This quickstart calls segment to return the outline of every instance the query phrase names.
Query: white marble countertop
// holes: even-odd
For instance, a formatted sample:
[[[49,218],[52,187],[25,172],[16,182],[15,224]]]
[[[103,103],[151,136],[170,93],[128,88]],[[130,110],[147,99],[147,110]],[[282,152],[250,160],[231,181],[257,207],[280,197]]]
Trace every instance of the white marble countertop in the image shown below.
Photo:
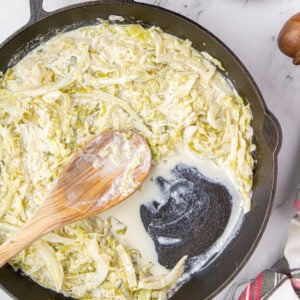
[[[230,47],[246,66],[256,81],[270,110],[275,114],[281,124],[283,136],[283,141],[279,157],[278,180],[274,206],[268,226],[255,252],[244,268],[228,287],[215,298],[218,299],[233,299],[237,298],[231,292],[230,287],[238,285],[255,277],[257,273],[272,266],[283,254],[283,249],[287,236],[287,232],[290,219],[294,213],[293,204],[297,180],[299,180],[300,162],[300,66],[296,67],[292,64],[290,59],[281,54],[277,47],[277,35],[284,22],[291,16],[300,11],[299,0],[241,0],[237,1],[231,0],[142,0],[141,2],[149,3],[175,11],[197,22],[209,30]],[[29,7],[26,0],[0,0],[0,42],[29,20]],[[44,0],[44,7],[48,10],[53,10],[57,8],[84,1],[76,0]],[[10,299],[4,292],[0,290],[0,300]]]

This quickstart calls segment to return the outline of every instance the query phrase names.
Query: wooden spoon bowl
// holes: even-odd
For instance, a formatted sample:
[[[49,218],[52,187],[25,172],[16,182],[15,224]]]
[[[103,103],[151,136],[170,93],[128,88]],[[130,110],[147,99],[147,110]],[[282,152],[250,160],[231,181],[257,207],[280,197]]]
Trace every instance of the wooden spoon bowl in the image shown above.
[[[12,237],[0,246],[0,266],[2,266],[11,258],[39,238],[49,232],[63,226],[86,217],[100,213],[116,205],[127,198],[138,188],[148,175],[151,165],[151,151],[144,138],[134,132],[128,131],[109,131],[93,139],[77,152],[57,180],[54,187],[50,193],[28,222]]]

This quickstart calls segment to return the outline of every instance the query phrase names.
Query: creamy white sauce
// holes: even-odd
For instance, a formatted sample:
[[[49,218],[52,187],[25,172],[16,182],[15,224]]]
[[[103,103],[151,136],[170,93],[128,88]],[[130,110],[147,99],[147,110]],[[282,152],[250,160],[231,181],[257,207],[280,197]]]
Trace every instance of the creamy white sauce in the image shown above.
[[[184,281],[186,281],[192,273],[199,270],[215,253],[221,252],[234,235],[238,229],[242,219],[243,210],[242,206],[242,198],[226,173],[226,169],[216,166],[213,162],[209,160],[200,159],[196,156],[186,149],[180,149],[180,153],[166,159],[157,165],[153,166],[148,177],[142,185],[142,189],[136,192],[125,201],[119,205],[101,214],[104,218],[112,216],[118,219],[122,222],[127,225],[127,230],[124,238],[132,248],[138,249],[142,254],[141,260],[145,264],[152,262],[154,266],[152,274],[157,275],[168,270],[158,263],[158,258],[153,241],[150,236],[146,231],[142,223],[140,215],[140,206],[153,200],[162,201],[162,194],[154,179],[159,176],[165,177],[169,177],[171,170],[181,162],[190,167],[196,167],[200,173],[201,173],[211,181],[223,184],[228,190],[232,197],[232,212],[228,223],[222,235],[207,252],[193,259],[193,266],[189,274],[183,274],[178,286]],[[171,245],[180,242],[180,239],[172,239],[168,237],[159,237],[161,243]]]
[[[30,215],[52,186],[52,178],[58,174],[64,161],[70,158],[73,150],[69,145],[82,146],[91,135],[110,129],[135,128],[157,147],[153,153],[164,160],[154,166],[142,189],[118,206],[102,214],[103,218],[113,215],[128,227],[122,244],[140,250],[142,263],[154,262],[154,275],[169,272],[158,263],[154,243],[144,228],[140,215],[140,206],[154,200],[164,202],[162,193],[153,179],[158,176],[169,177],[172,170],[179,162],[195,168],[210,180],[225,185],[232,197],[232,213],[225,231],[215,244],[206,252],[195,258],[190,273],[199,270],[216,252],[221,252],[237,231],[242,220],[243,198],[245,211],[249,209],[253,162],[248,145],[253,129],[243,123],[251,119],[250,108],[240,111],[243,107],[236,99],[237,93],[229,82],[217,72],[216,68],[195,50],[191,48],[189,41],[183,41],[162,32],[156,28],[150,28],[146,33],[152,37],[145,43],[143,31],[134,29],[129,37],[127,31],[130,27],[102,28],[98,25],[60,34],[34,50],[14,67],[14,75],[4,83],[10,97],[2,96],[3,109],[11,116],[10,124],[16,125],[16,133],[23,138],[21,152],[18,148],[11,151],[11,144],[20,141],[5,128],[3,135],[3,156],[7,166],[14,165],[23,172],[20,180],[12,181],[10,175],[6,181],[7,186],[15,195],[11,205],[9,197],[4,198],[4,208],[0,214],[5,222],[18,224],[21,214]],[[30,253],[26,253],[21,261],[28,269],[27,273],[44,286],[50,287],[54,284],[68,296],[71,290],[66,284],[71,282],[76,297],[82,297],[86,292],[92,295],[95,291],[90,285],[90,281],[73,284],[68,275],[81,267],[79,262],[88,256],[95,260],[90,250],[80,253],[76,261],[62,267],[61,262],[57,261],[63,280],[58,281],[57,276],[51,277],[51,271],[42,259],[36,259],[35,265],[31,266]],[[201,160],[179,147],[175,156],[169,157],[173,150],[171,145],[173,140],[192,145],[206,160]],[[195,125],[200,121],[199,126],[204,124],[220,131],[215,140],[214,131],[204,126],[202,130],[206,131],[209,143],[202,145]],[[157,238],[161,244],[170,245],[180,243],[180,239],[161,236]],[[13,192],[22,189],[23,178],[28,179],[26,198]],[[79,117],[78,112],[85,112],[87,105],[90,112],[94,106],[98,114]],[[231,169],[232,182],[227,175],[231,165],[238,165],[238,169]],[[21,204],[24,198],[29,206],[24,212]],[[190,274],[183,274],[179,285],[189,278]],[[101,161],[95,161],[94,168],[101,168]],[[176,202],[182,201],[179,194],[175,194]],[[57,250],[60,256],[67,259],[63,251]],[[113,189],[100,201],[106,201]],[[34,269],[46,270],[36,275]],[[76,193],[71,192],[70,199],[75,199]],[[73,95],[71,87],[75,83],[76,88]],[[213,160],[227,168],[214,165]],[[243,121],[235,120],[237,113]],[[72,130],[76,131],[76,140],[72,135]],[[122,20],[113,15],[112,20]],[[238,191],[245,191],[242,197]],[[177,133],[182,132],[179,140]],[[97,273],[93,278],[99,279]],[[249,178],[246,182],[241,178]]]

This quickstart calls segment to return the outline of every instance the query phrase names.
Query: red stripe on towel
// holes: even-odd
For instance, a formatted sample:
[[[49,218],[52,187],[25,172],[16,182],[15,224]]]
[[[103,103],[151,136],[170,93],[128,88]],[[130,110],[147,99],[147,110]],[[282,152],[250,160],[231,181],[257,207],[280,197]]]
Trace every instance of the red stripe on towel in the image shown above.
[[[298,214],[300,215],[300,199],[296,199],[298,200],[295,200],[294,205],[295,209],[296,209]]]
[[[262,294],[263,282],[264,274],[262,271],[249,285],[242,293],[239,297],[238,300],[261,300]]]

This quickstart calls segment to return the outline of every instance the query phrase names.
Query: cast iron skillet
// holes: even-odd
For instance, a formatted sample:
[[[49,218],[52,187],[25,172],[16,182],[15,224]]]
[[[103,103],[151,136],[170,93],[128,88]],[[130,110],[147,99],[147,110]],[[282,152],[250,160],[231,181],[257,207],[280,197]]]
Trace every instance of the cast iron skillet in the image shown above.
[[[147,24],[160,26],[163,30],[184,39],[188,39],[192,41],[194,47],[199,50],[205,50],[222,62],[236,88],[243,98],[250,103],[253,113],[253,126],[255,134],[255,142],[257,146],[257,165],[255,170],[252,205],[251,210],[245,215],[243,224],[239,232],[222,253],[203,270],[197,274],[173,296],[173,299],[200,299],[211,298],[223,289],[239,272],[252,254],[260,239],[264,230],[271,211],[276,184],[277,166],[277,155],[281,142],[281,131],[279,123],[267,108],[262,96],[251,76],[239,60],[224,44],[205,29],[187,18],[168,10],[145,4],[137,3],[131,0],[110,0],[96,1],[72,6],[50,13],[45,12],[42,8],[43,0],[30,0],[31,16],[29,23],[3,43],[0,50],[0,71],[4,71],[17,62],[27,53],[39,44],[41,40],[47,40],[58,32],[96,23],[97,18],[106,18],[112,14],[140,20]],[[43,288],[19,273],[15,273],[10,266],[7,265],[0,270],[0,285],[15,298],[27,300],[54,299],[66,299],[61,295]]]

